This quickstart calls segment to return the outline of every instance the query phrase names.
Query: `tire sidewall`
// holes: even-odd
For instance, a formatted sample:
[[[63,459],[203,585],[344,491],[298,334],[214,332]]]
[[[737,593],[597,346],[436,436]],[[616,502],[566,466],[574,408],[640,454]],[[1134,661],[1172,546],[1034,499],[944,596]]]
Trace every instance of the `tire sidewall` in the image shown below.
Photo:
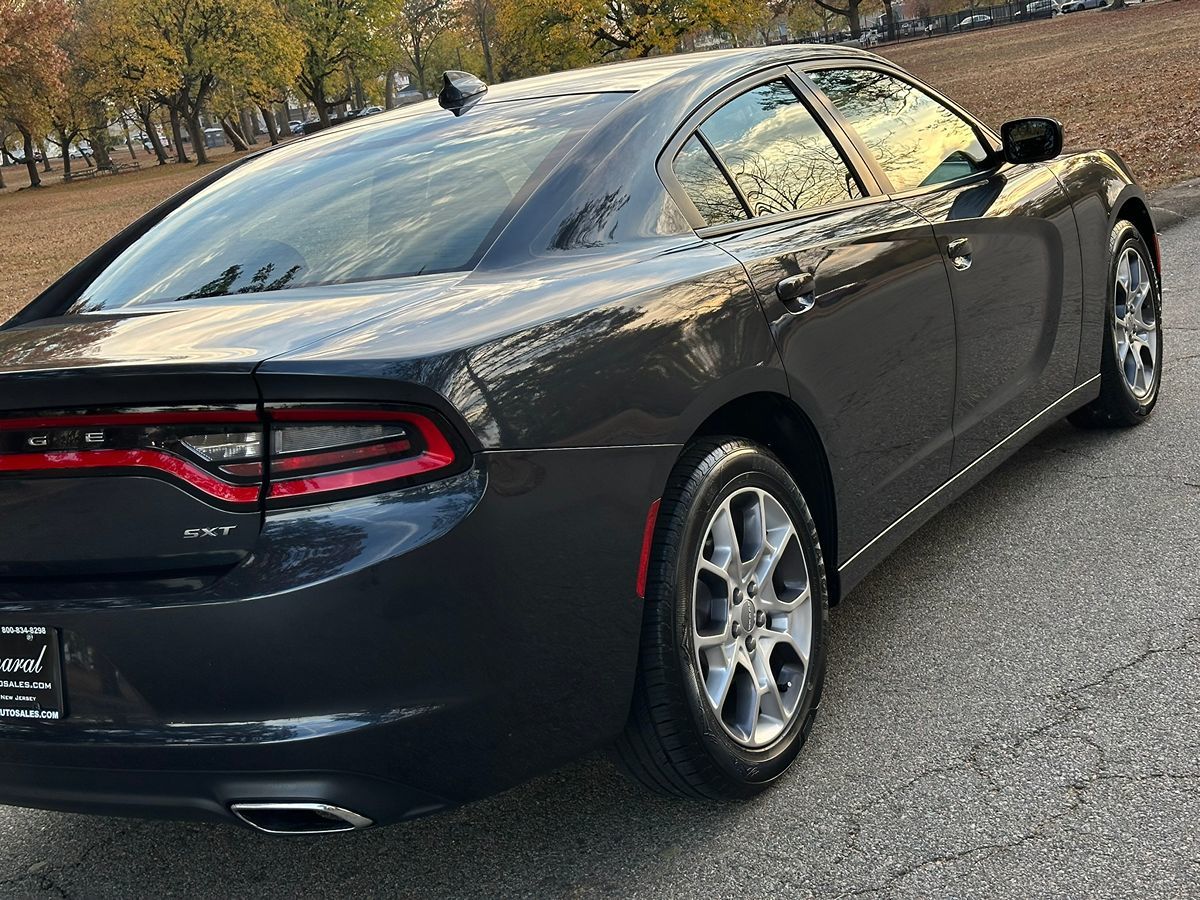
[[[1140,418],[1148,416],[1156,404],[1162,382],[1163,360],[1162,304],[1158,273],[1155,267],[1154,258],[1140,233],[1132,223],[1123,220],[1117,223],[1110,236],[1110,259],[1104,322],[1105,331],[1103,359],[1103,372],[1114,380],[1130,416]],[[1151,298],[1155,315],[1157,346],[1156,372],[1152,390],[1144,399],[1135,396],[1125,377],[1118,360],[1115,330],[1116,273],[1122,253],[1131,246],[1137,250],[1151,273]]]
[[[715,763],[738,783],[749,785],[766,784],[781,775],[795,758],[807,734],[819,702],[825,670],[828,611],[828,591],[823,564],[812,536],[812,520],[802,496],[784,467],[770,455],[747,445],[725,454],[699,486],[688,509],[678,555],[674,565],[674,639],[688,707],[700,738]],[[785,734],[762,751],[744,748],[728,736],[709,703],[702,684],[692,636],[693,594],[696,564],[710,518],[726,497],[746,487],[758,487],[768,491],[784,506],[795,525],[809,573],[813,607],[812,641],[805,685],[798,710]]]

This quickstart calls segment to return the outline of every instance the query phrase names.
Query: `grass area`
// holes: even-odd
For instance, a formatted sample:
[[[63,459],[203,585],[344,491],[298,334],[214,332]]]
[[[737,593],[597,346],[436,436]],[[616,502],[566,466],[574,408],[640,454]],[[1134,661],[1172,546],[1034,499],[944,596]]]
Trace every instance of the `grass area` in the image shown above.
[[[152,154],[139,153],[140,171],[65,184],[61,183],[61,160],[51,161],[57,172],[45,176],[47,187],[36,191],[15,189],[29,184],[25,167],[6,167],[3,171],[8,190],[0,195],[0,217],[4,235],[0,242],[0,322],[7,318],[86,255],[150,208],[216,168],[213,164],[201,167],[190,164],[154,165]],[[233,158],[229,147],[209,151],[218,164]],[[128,151],[113,152],[115,161],[128,162]]]
[[[994,125],[1023,114],[1047,114],[1063,120],[1069,148],[1101,146],[1118,150],[1148,190],[1200,175],[1200,2],[1160,0],[1117,12],[1090,11],[1022,25],[900,44],[881,51]],[[0,195],[0,222],[4,223],[0,252],[0,321],[9,316],[94,248],[151,207],[214,168],[187,165],[152,166],[149,155],[141,154],[142,172],[69,184],[53,184],[41,191],[15,191],[27,183],[23,167],[3,169],[10,190]],[[223,147],[214,153],[218,163],[231,151]]]

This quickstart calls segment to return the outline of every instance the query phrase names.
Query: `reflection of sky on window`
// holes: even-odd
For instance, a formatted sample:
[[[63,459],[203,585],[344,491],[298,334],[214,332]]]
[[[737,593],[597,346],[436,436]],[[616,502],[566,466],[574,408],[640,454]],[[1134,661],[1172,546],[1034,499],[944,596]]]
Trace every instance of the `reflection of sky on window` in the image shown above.
[[[470,115],[429,114],[330,131],[245,164],[182,205],[117,258],[85,292],[75,310],[96,310],[199,294],[214,295],[312,283],[366,279],[463,267],[472,259],[487,234],[535,170],[566,135],[596,122],[620,97],[599,95],[585,99],[561,97],[477,107]]]
[[[811,73],[812,79],[826,94],[875,155],[897,190],[906,190],[940,178],[931,178],[942,164],[958,153],[965,153],[974,163],[984,163],[987,155],[970,126],[951,111],[913,86],[873,70],[828,70]]]

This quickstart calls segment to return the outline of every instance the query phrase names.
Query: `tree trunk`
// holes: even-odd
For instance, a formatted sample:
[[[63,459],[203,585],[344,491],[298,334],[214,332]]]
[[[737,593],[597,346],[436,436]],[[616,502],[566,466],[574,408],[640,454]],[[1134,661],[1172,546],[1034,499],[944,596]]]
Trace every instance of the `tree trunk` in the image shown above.
[[[484,61],[486,81],[493,84],[495,80],[490,42],[489,25],[488,21],[490,12],[488,0],[475,0],[475,9],[480,40]]]
[[[257,145],[256,133],[257,131],[257,123],[254,116],[253,110],[244,108],[239,112],[240,124],[240,132],[248,145]]]
[[[113,166],[109,155],[106,141],[107,135],[107,129],[103,126],[94,126],[88,130],[89,143],[97,166],[102,169],[108,169]]]
[[[2,166],[0,166],[0,190],[5,190],[6,186],[3,175]]]
[[[31,188],[39,188],[41,185],[41,180],[37,168],[37,164],[34,155],[34,146],[32,134],[19,125],[18,128],[23,138],[24,154],[25,162],[29,176]]]
[[[188,117],[188,125],[192,140],[192,146],[197,165],[204,165],[209,162],[203,129],[200,120],[199,110],[197,107]]]
[[[70,150],[71,136],[63,129],[59,129],[60,141],[60,145],[62,149],[63,171],[63,175],[64,181],[68,181],[71,175],[71,159]]]
[[[172,107],[169,110],[169,115],[172,134],[172,139],[175,144],[176,158],[178,163],[188,163],[190,160],[185,150],[182,134],[182,127],[180,114],[176,108]]]
[[[389,68],[385,80],[385,88],[384,101],[385,109],[390,110],[395,108],[395,71]]]
[[[40,141],[40,149],[42,156],[42,161],[43,171],[48,173],[54,171],[50,162],[50,156],[48,150],[48,142],[44,139]]]
[[[111,160],[108,152],[107,111],[102,103],[88,103],[88,121],[93,124],[85,130],[97,165],[102,168],[111,168]]]
[[[136,160],[137,156],[132,138],[129,131],[128,124],[122,116],[122,126],[126,144],[131,155],[131,159]]]
[[[143,126],[144,131],[151,144],[159,165],[167,164],[167,155],[160,139],[157,126],[152,120],[149,106],[145,105],[138,108],[138,114]]]
[[[248,150],[249,146],[247,142],[235,125],[226,118],[221,118],[221,125],[226,135],[233,145],[236,152],[242,152]]]
[[[361,80],[355,75],[352,82],[355,104],[356,108],[361,109],[366,105],[364,92]]]
[[[857,38],[861,35],[861,25],[859,13],[859,3],[855,0],[849,0],[848,4],[847,17],[852,37]]]
[[[271,145],[276,145],[280,142],[279,131],[272,111],[267,105],[260,108],[270,141]]]

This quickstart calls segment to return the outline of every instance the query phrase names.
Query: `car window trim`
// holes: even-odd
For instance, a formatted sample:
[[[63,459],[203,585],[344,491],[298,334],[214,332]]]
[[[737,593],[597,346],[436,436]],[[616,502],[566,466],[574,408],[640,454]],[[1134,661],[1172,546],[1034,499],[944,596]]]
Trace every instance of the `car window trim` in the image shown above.
[[[844,131],[832,118],[825,114],[823,105],[816,104],[812,87],[803,83],[790,63],[780,63],[742,77],[717,91],[691,111],[684,119],[660,152],[656,162],[656,170],[667,191],[697,234],[704,237],[800,219],[858,205],[868,205],[886,198],[886,193],[854,146],[843,137]],[[708,224],[672,171],[674,159],[682,147],[693,134],[699,136],[707,148],[711,146],[699,131],[702,125],[714,112],[739,95],[777,79],[788,82],[805,108],[824,133],[858,183],[863,196],[843,203],[780,213],[769,216],[752,216],[739,222]],[[715,149],[709,149],[729,181],[733,177]],[[733,179],[735,193],[750,214],[743,193]]]
[[[990,179],[1006,164],[1000,151],[1000,139],[992,130],[956,103],[913,76],[881,60],[847,60],[825,59],[806,62],[797,67],[797,74],[818,96],[823,107],[849,137],[860,154],[864,156],[872,172],[888,196],[896,201],[965,186]],[[875,156],[863,142],[857,131],[844,117],[832,102],[807,75],[812,72],[831,69],[863,69],[880,71],[924,93],[960,118],[974,131],[977,139],[987,152],[993,165],[983,170],[954,180],[919,186],[898,192]]]
[[[746,215],[746,220],[754,219],[754,215],[747,196],[737,181],[724,158],[698,126],[688,138],[695,137],[703,148],[707,151],[742,207]],[[671,167],[673,172],[674,160],[678,157],[678,153],[672,159]],[[688,143],[686,139],[680,149]]]

